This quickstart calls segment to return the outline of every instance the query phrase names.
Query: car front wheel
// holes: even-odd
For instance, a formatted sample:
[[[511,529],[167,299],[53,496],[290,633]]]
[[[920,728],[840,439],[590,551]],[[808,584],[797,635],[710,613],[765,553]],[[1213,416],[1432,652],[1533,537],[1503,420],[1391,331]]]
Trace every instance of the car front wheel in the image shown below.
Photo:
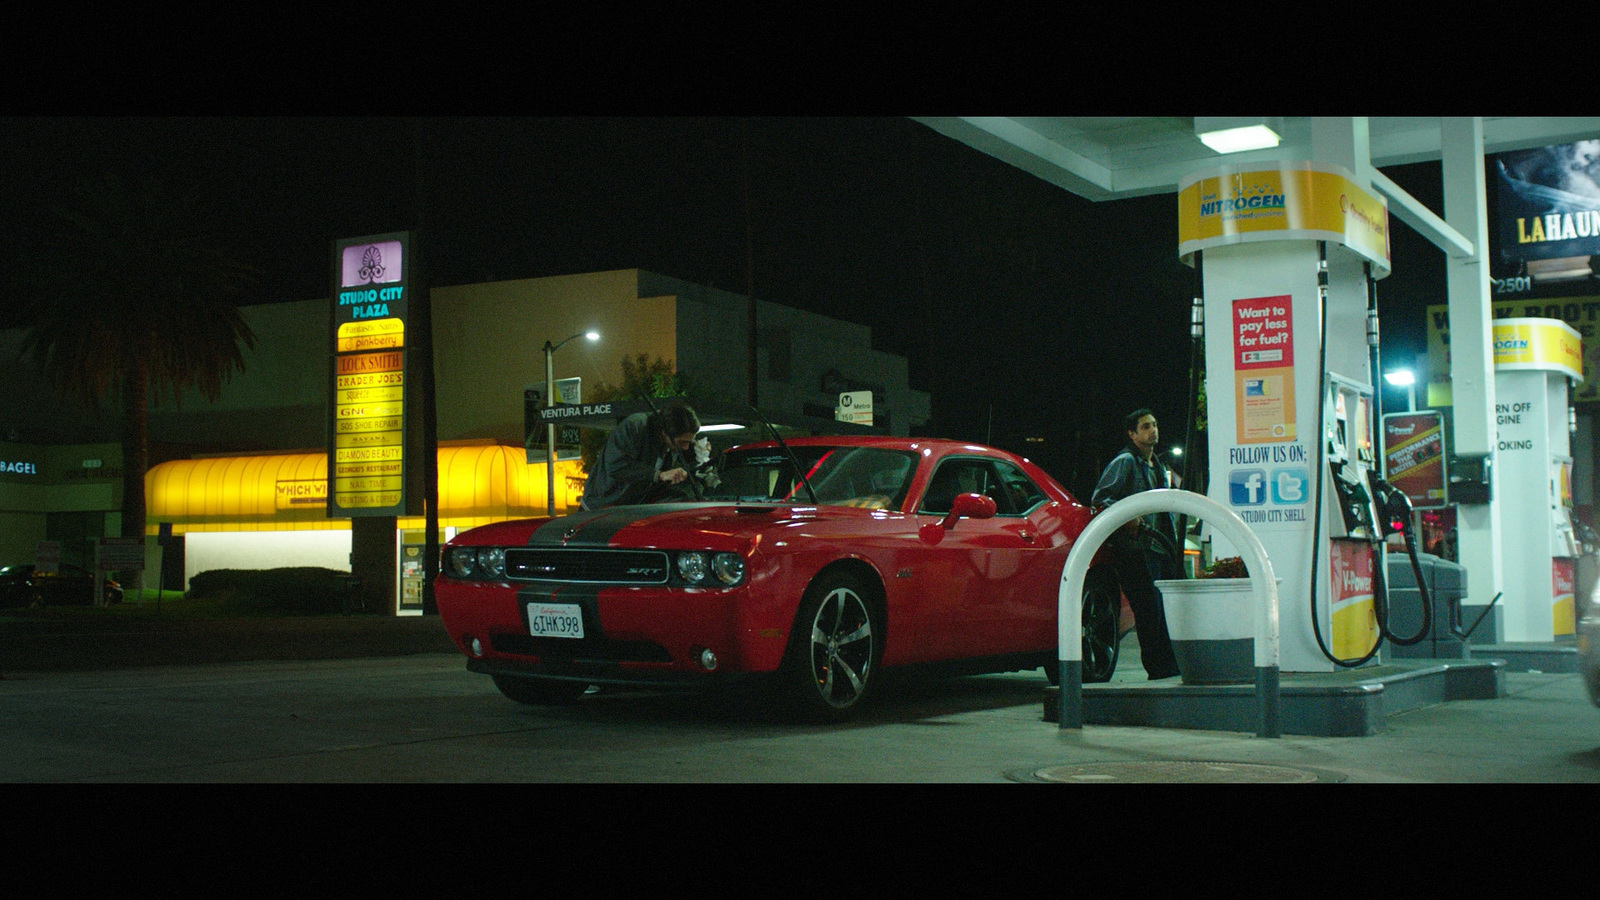
[[[876,671],[881,653],[881,625],[861,581],[845,572],[822,576],[811,585],[802,601],[783,666],[779,673],[781,687],[802,717],[816,721],[842,721],[854,713],[876,679]]]

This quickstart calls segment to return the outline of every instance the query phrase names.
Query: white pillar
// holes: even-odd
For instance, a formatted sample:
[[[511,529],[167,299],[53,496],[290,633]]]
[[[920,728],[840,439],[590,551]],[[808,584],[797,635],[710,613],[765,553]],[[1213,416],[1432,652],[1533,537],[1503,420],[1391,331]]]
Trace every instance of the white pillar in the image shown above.
[[[1446,222],[1472,245],[1471,256],[1446,255],[1451,361],[1451,387],[1453,407],[1453,452],[1457,455],[1494,455],[1496,438],[1495,401],[1488,267],[1486,257],[1488,236],[1482,119],[1473,117],[1441,118],[1441,150],[1444,214]],[[1485,605],[1504,588],[1503,559],[1499,503],[1458,505],[1458,556],[1467,571],[1469,598],[1473,605]],[[1491,475],[1491,496],[1499,498],[1498,475]]]
[[[1387,216],[1372,193],[1367,119],[1326,117],[1312,119],[1312,160],[1224,164],[1215,176],[1202,170],[1187,176],[1180,190],[1180,253],[1203,252],[1210,463],[1209,498],[1236,513],[1266,549],[1283,584],[1281,653],[1284,671],[1321,672],[1368,652],[1373,642],[1371,576],[1362,563],[1372,554],[1367,534],[1346,535],[1336,491],[1327,460],[1330,438],[1337,437],[1344,471],[1360,482],[1371,464],[1370,399],[1374,393],[1367,341],[1367,263],[1376,261],[1387,274]],[[1217,557],[1239,552],[1220,534],[1213,544]],[[1326,255],[1326,285],[1319,262]]]
[[[1312,158],[1320,162],[1338,165],[1350,171],[1353,182],[1365,189],[1371,189],[1370,180],[1365,176],[1370,167],[1370,148],[1369,125],[1367,117],[1312,117]]]

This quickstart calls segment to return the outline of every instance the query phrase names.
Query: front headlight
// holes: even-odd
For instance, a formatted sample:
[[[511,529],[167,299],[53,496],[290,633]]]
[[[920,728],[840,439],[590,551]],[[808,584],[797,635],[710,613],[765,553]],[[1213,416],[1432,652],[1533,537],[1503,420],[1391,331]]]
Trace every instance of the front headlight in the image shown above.
[[[497,547],[483,547],[464,546],[448,548],[444,555],[443,564],[446,574],[458,579],[503,579],[505,575],[505,549]]]
[[[708,572],[708,554],[696,551],[679,553],[677,565],[679,575],[687,584],[694,585],[702,583],[706,579]]]
[[[478,563],[489,577],[499,579],[505,576],[505,552],[504,548],[494,547],[481,549],[478,554]]]
[[[723,552],[713,555],[711,564],[712,570],[717,579],[725,585],[734,585],[743,580],[745,569],[744,559],[736,553]]]
[[[475,566],[477,552],[476,548],[468,547],[452,547],[446,556],[446,568],[450,575],[455,578],[466,579],[471,577]]]
[[[705,585],[715,587],[736,585],[743,580],[745,572],[744,560],[739,554],[727,552],[683,551],[678,554],[676,562],[678,575],[682,581],[691,586]]]

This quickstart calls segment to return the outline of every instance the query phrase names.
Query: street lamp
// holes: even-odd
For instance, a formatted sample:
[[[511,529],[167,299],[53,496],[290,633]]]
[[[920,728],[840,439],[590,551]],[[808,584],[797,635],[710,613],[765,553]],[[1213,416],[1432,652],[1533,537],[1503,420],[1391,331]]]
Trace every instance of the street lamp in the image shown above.
[[[572,335],[556,343],[546,342],[543,348],[545,360],[546,387],[545,391],[546,409],[556,406],[555,400],[553,368],[553,358],[555,351],[568,342],[579,337],[584,337],[591,341],[599,340],[599,332],[591,331]],[[546,463],[547,467],[547,514],[554,518],[554,473],[556,430],[554,418],[547,423]]]
[[[1415,375],[1410,369],[1386,372],[1383,379],[1392,386],[1406,388],[1406,394],[1408,403],[1407,412],[1415,412]]]

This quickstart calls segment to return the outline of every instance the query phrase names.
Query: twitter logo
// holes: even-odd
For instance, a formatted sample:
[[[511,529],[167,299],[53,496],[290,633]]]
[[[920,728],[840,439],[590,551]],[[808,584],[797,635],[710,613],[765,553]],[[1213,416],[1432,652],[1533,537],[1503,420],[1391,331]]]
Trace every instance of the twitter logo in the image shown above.
[[[1273,504],[1299,504],[1307,501],[1309,493],[1309,478],[1306,470],[1302,467],[1292,467],[1273,470],[1270,479],[1272,500]]]

